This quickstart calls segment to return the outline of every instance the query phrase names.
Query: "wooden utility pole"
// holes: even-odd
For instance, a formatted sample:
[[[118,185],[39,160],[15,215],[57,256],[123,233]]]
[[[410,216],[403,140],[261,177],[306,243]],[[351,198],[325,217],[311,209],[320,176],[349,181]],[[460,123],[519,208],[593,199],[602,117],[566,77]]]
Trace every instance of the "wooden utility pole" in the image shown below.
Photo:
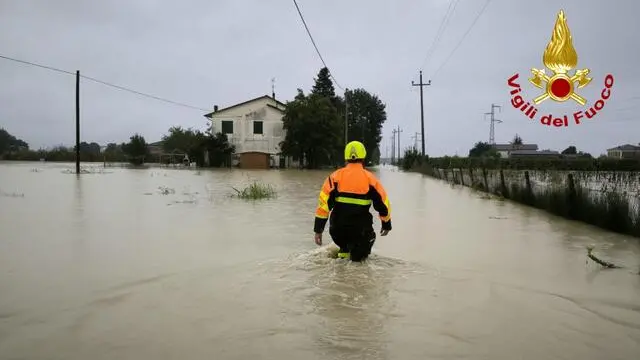
[[[345,128],[344,132],[345,140],[345,147],[348,142],[348,114],[349,110],[348,105],[348,99],[347,95],[348,93],[348,89],[345,88]]]
[[[423,87],[425,86],[429,86],[431,85],[431,81],[429,79],[428,83],[423,83],[422,72],[421,70],[419,73],[419,84],[415,84],[412,80],[412,86],[419,86],[420,88],[420,93],[421,115],[421,123],[422,145],[422,155],[424,158],[425,154],[425,137],[424,120],[424,116],[423,93]]]
[[[79,69],[76,73],[76,174],[80,174],[80,97],[79,93],[80,89],[80,73]]]

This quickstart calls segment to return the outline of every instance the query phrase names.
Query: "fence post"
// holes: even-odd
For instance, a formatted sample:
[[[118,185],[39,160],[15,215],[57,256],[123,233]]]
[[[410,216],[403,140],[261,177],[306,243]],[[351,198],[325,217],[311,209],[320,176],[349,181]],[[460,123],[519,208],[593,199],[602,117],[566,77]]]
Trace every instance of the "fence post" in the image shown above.
[[[572,172],[567,175],[568,194],[567,201],[567,205],[568,207],[567,212],[569,216],[571,219],[575,219],[575,213],[576,195],[576,191],[574,179]]]
[[[502,196],[506,198],[508,198],[508,194],[506,185],[504,175],[503,169],[500,169],[500,174],[501,188]]]
[[[461,185],[465,186],[464,179],[463,170],[461,166],[459,169],[460,177],[460,181]]]
[[[491,190],[489,189],[487,176],[487,172],[486,168],[483,167],[482,169],[483,179],[484,179],[485,191],[490,192]]]
[[[471,184],[472,187],[474,184],[474,178],[473,169],[472,165],[469,165],[469,172]]]
[[[532,205],[533,203],[533,196],[531,184],[530,179],[530,175],[528,171],[525,171],[524,173],[526,186],[526,190],[525,199],[527,203],[527,204]]]

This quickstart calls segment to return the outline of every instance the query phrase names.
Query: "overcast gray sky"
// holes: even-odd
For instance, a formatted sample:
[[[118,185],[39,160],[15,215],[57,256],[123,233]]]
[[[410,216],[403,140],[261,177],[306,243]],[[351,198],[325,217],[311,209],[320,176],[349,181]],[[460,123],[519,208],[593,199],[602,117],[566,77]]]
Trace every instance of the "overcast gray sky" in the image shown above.
[[[488,141],[490,123],[483,118],[493,103],[504,107],[497,117],[505,122],[496,125],[496,142],[509,142],[517,132],[527,142],[559,151],[572,144],[595,155],[621,143],[640,143],[640,73],[639,2],[634,0],[547,0],[543,1],[493,0],[453,56],[441,67],[482,8],[486,0],[460,0],[424,71],[425,80],[432,79],[432,85],[425,88],[425,117],[427,152],[433,156],[448,154],[466,155],[476,140]],[[281,100],[292,100],[298,87],[308,91],[321,64],[291,0],[184,0],[180,1],[124,0],[87,1],[73,0],[0,0],[0,54],[64,69],[165,98],[208,109],[215,105],[226,106],[271,92],[271,78],[276,77],[276,96]],[[361,87],[379,96],[387,106],[388,120],[384,128],[383,155],[389,147],[392,127],[402,127],[401,145],[413,143],[411,136],[420,129],[419,88],[412,87],[450,1],[298,0],[299,5],[326,63],[341,87]],[[591,68],[592,83],[578,92],[593,104],[598,98],[607,72],[616,76],[611,98],[595,119],[565,128],[550,128],[528,119],[511,106],[507,79],[518,71],[527,99],[535,98],[540,91],[526,82],[532,67],[543,68],[542,54],[550,38],[557,13],[562,7],[565,11],[578,55],[578,68]],[[74,77],[0,59],[0,125],[35,148],[74,143]],[[156,101],[84,80],[81,85],[82,140],[102,143],[126,141],[135,131],[144,135],[149,142],[158,140],[172,124],[205,129],[204,112]],[[581,107],[573,101],[557,104],[548,100],[538,106],[539,113],[570,114]]]

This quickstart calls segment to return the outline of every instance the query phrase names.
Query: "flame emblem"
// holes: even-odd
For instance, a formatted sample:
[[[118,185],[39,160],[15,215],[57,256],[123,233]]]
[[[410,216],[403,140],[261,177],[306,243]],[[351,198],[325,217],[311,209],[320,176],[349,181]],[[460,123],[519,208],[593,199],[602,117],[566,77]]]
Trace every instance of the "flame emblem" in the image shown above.
[[[533,100],[536,105],[549,98],[559,102],[563,102],[571,98],[581,105],[585,105],[586,101],[583,97],[574,92],[577,83],[577,88],[582,88],[588,84],[592,79],[588,77],[590,70],[586,69],[576,70],[574,75],[570,75],[569,71],[577,66],[578,56],[576,51],[573,46],[571,33],[567,24],[565,15],[562,9],[558,14],[551,39],[546,48],[543,55],[543,62],[545,66],[553,72],[553,76],[548,76],[543,69],[531,68],[533,77],[528,80],[535,86],[542,89],[545,82],[546,84],[545,92]]]

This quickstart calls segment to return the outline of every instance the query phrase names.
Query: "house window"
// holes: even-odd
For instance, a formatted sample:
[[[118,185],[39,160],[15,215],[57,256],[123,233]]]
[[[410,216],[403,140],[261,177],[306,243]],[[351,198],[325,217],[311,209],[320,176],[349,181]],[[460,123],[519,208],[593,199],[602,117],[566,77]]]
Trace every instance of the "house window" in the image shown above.
[[[221,120],[221,125],[222,133],[225,134],[233,134],[233,121],[231,120],[223,120],[222,122]]]
[[[253,124],[253,134],[263,134],[263,121],[254,121]]]

